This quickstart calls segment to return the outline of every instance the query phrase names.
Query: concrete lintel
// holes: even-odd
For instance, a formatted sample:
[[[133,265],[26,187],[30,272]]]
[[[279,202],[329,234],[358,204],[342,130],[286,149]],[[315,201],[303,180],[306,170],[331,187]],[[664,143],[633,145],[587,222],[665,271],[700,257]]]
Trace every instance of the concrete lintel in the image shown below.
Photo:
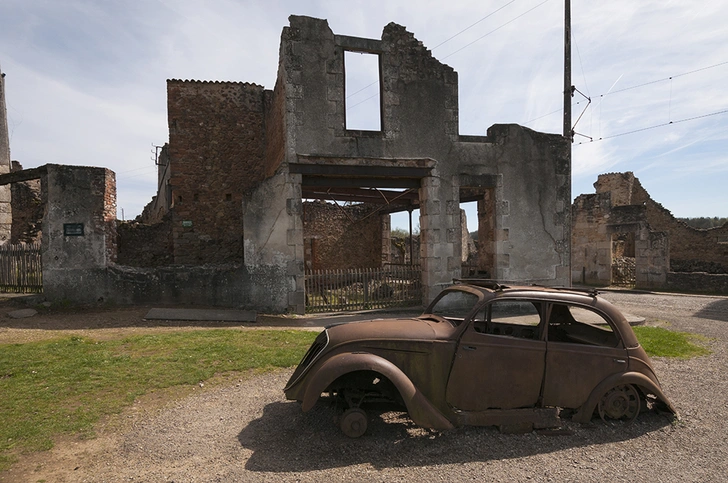
[[[7,174],[0,175],[0,185],[4,185],[12,183],[20,182],[38,179],[47,174],[47,164],[36,168],[26,169],[9,173]]]

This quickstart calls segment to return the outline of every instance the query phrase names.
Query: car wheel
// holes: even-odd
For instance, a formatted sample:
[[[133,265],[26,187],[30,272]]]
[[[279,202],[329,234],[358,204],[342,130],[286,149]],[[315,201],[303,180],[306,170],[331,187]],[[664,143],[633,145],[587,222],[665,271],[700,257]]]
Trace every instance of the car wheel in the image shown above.
[[[351,438],[357,438],[363,435],[367,429],[367,416],[364,410],[357,408],[348,408],[342,415],[340,419],[340,428],[345,435]]]
[[[607,391],[601,399],[598,405],[598,413],[602,420],[606,421],[607,419],[633,421],[639,413],[641,408],[641,400],[640,395],[636,388],[632,385],[627,384],[617,386]]]

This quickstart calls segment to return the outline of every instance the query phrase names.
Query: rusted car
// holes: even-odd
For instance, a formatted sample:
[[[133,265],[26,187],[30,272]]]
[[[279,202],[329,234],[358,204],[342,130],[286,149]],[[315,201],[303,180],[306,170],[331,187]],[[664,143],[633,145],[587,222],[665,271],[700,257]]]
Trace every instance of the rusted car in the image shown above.
[[[301,401],[303,411],[309,411],[325,393],[344,411],[339,419],[341,430],[350,437],[360,437],[367,429],[368,417],[364,410],[369,403],[386,402],[401,405],[417,425],[434,429],[447,429],[464,425],[495,425],[506,431],[527,431],[532,429],[560,427],[562,415],[571,414],[574,421],[586,423],[596,414],[603,419],[632,420],[647,409],[667,411],[677,416],[677,412],[663,392],[650,360],[623,314],[593,290],[560,289],[531,286],[512,287],[488,281],[469,281],[446,288],[419,317],[369,320],[327,327],[317,338],[303,358],[284,389],[287,399]]]

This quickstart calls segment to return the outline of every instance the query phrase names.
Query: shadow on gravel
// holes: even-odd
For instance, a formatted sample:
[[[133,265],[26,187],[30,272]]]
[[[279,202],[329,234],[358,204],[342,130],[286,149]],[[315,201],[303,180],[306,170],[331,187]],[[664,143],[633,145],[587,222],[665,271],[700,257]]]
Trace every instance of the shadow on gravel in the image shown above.
[[[728,322],[728,299],[721,299],[710,303],[700,310],[693,315],[700,318]]]
[[[544,454],[569,448],[609,443],[631,439],[652,432],[671,429],[671,420],[665,415],[642,413],[634,423],[606,423],[596,419],[591,426],[582,426],[566,421],[565,426],[571,433],[558,436],[534,433],[515,435],[502,434],[492,427],[465,427],[443,432],[428,430],[415,426],[405,413],[385,413],[381,415],[370,415],[368,432],[359,439],[351,439],[343,435],[335,424],[333,408],[320,404],[304,415],[299,404],[292,402],[276,402],[266,406],[262,417],[251,422],[238,436],[241,445],[254,452],[246,464],[246,470],[266,472],[296,472],[321,470],[367,463],[376,468],[405,467],[460,463],[518,458],[536,454]]]

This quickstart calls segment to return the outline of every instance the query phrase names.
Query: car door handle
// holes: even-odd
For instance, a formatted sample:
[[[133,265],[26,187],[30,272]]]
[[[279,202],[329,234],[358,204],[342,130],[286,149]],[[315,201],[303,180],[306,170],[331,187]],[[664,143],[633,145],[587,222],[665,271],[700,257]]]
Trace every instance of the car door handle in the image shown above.
[[[476,350],[476,347],[474,346],[465,345],[464,347],[463,345],[463,350],[472,351]]]
[[[621,364],[625,364],[626,362],[626,360],[624,359],[616,359],[616,358],[612,360],[615,362]]]

